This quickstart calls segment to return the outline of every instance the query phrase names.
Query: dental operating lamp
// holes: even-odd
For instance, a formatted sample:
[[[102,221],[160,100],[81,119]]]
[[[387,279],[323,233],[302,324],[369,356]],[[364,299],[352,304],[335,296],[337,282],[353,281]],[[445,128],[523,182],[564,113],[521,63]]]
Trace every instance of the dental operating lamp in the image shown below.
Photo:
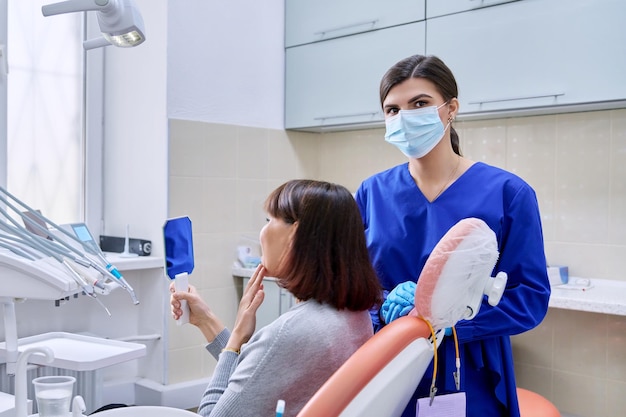
[[[83,41],[83,47],[87,50],[110,45],[121,47],[132,47],[137,46],[145,41],[143,19],[133,0],[70,0],[42,6],[42,15],[48,16],[81,11],[96,11],[99,25],[103,37]]]

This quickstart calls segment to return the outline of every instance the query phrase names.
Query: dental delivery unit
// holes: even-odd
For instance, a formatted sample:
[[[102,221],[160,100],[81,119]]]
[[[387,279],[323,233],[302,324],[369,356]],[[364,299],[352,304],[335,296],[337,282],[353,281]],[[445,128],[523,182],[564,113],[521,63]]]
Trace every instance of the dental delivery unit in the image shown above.
[[[0,292],[0,300],[3,305],[5,328],[7,373],[14,374],[18,355],[15,311],[14,300],[61,300],[70,296],[82,293],[95,300],[111,316],[109,309],[103,304],[98,295],[106,295],[120,287],[128,292],[133,304],[140,304],[133,289],[116,267],[108,261],[94,240],[86,225],[81,223],[60,226],[54,223],[18,199],[4,188],[0,187],[0,272],[3,282]]]
[[[16,281],[11,287],[10,294],[3,294],[7,289],[1,291],[0,295],[21,298],[44,299],[60,299],[66,296],[80,291],[94,299],[103,306],[110,316],[110,313],[97,297],[97,294],[108,294],[119,286],[128,292],[134,304],[139,303],[134,291],[115,266],[108,261],[93,238],[86,225],[81,223],[60,226],[54,223],[0,187],[0,267],[14,270],[31,275],[39,273],[37,277],[33,275],[26,286],[24,281]],[[31,283],[36,280],[43,282],[48,281],[47,285]],[[59,293],[55,297],[53,287]],[[17,220],[21,219],[23,225]]]

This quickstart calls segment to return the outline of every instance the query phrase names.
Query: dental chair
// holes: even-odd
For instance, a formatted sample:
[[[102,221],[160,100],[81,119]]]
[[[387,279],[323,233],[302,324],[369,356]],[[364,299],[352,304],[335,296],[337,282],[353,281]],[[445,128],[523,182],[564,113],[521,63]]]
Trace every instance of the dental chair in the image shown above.
[[[495,234],[480,219],[463,219],[448,231],[434,249],[426,263],[418,280],[415,292],[415,309],[407,316],[398,318],[384,327],[354,353],[320,388],[296,417],[396,417],[401,415],[422,378],[444,336],[443,328],[452,326],[461,319],[471,319],[476,315],[485,294],[490,305],[496,305],[502,296],[506,282],[506,273],[498,273],[494,279],[490,277],[498,256]],[[531,391],[518,389],[521,417],[560,417],[558,410],[546,399]]]
[[[362,417],[369,416],[386,417],[399,416],[405,408],[433,357],[433,343],[429,338],[431,334],[430,328],[422,318],[406,316],[397,319],[379,331],[349,358],[316,393],[299,413],[297,417]]]
[[[556,406],[544,397],[536,393],[523,388],[517,388],[518,403],[519,403],[521,417],[562,417]]]
[[[297,417],[396,417],[401,415],[433,357],[433,343],[429,339],[431,332],[424,320],[413,316],[406,316],[398,319],[383,328],[350,357],[338,371],[321,387],[300,412]],[[521,417],[561,417],[560,412],[548,399],[536,393],[519,387],[517,391]]]

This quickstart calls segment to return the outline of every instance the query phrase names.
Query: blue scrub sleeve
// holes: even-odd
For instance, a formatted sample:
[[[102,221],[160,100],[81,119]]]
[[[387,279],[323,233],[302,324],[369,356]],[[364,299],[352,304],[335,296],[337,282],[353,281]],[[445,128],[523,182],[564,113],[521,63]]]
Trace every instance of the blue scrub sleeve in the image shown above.
[[[507,286],[499,304],[492,308],[484,297],[479,313],[470,321],[461,321],[455,327],[461,343],[497,336],[518,334],[533,328],[541,322],[547,313],[550,292],[545,255],[543,248],[543,239],[540,216],[535,195],[530,187],[523,187],[509,200],[510,204],[502,221],[502,236],[499,236],[500,246],[500,258],[494,272],[505,271],[508,276]]]

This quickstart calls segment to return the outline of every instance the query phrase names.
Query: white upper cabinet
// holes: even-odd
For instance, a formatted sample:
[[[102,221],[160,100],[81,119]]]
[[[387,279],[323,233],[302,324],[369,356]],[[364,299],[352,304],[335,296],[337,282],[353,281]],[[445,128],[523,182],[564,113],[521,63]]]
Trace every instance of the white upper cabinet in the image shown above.
[[[395,0],[391,2],[380,0],[286,0],[285,5],[286,26],[285,31],[285,46],[287,47],[331,39],[343,36],[424,20],[425,16],[425,0]]]
[[[425,26],[423,21],[415,23],[314,43],[286,49],[286,70],[285,125],[287,129],[303,129],[317,131],[328,129],[339,129],[343,126],[363,127],[369,124],[381,124],[384,119],[379,101],[379,83],[387,69],[401,59],[414,54],[423,54],[425,50]]]
[[[426,18],[428,19],[434,17],[482,8],[515,1],[520,1],[518,0],[427,0],[426,9]]]
[[[626,99],[626,51],[626,4],[624,0],[427,0],[398,0],[393,3],[369,0],[286,0],[286,43],[285,128],[317,131],[382,126],[383,119],[378,98],[378,86],[383,73],[399,60],[414,54],[438,55],[454,72],[459,87],[460,115],[465,118],[487,118],[625,107]]]
[[[626,100],[626,51],[626,5],[623,0],[523,0],[427,20],[427,53],[438,56],[453,70],[459,87],[460,114],[488,116],[529,109],[536,112],[564,111],[568,108],[584,110],[599,104],[608,105]]]

